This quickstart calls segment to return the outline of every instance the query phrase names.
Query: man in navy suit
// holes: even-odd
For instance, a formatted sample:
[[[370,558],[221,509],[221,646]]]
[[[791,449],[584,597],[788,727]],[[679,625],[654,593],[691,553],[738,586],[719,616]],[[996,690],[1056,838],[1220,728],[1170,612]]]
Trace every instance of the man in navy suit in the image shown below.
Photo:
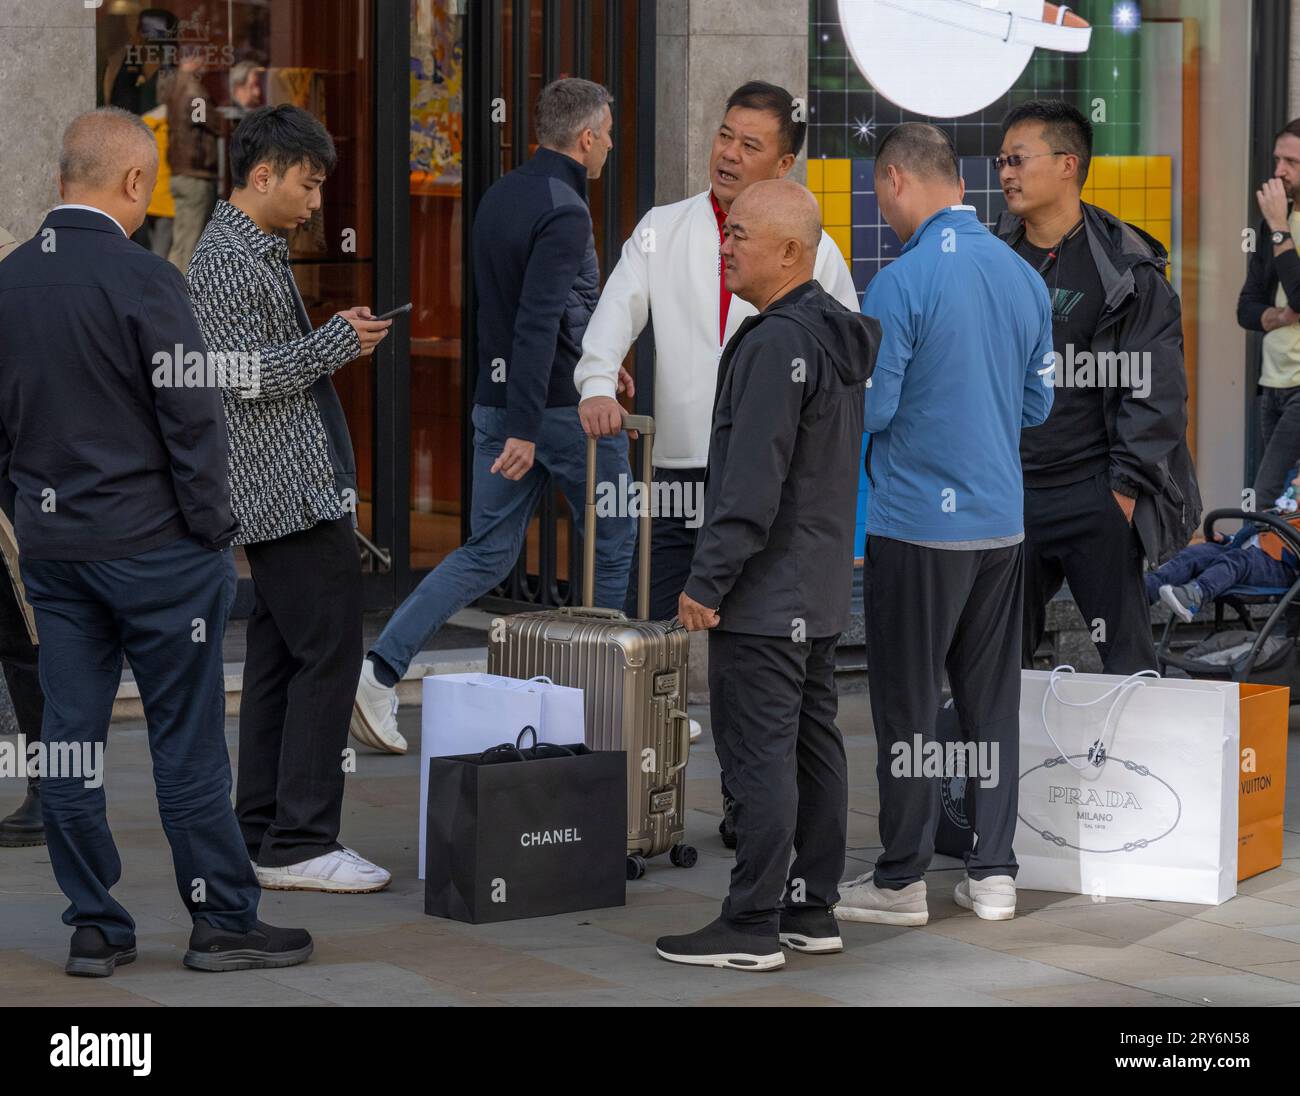
[[[0,268],[0,505],[15,526],[24,580],[40,634],[39,670],[45,705],[42,734],[48,765],[41,784],[47,842],[55,877],[70,903],[63,920],[74,928],[67,973],[102,977],[136,957],[134,920],[110,894],[122,867],[105,815],[102,755],[125,655],[130,661],[145,709],[161,820],[172,851],[178,889],[195,925],[183,963],[198,970],[231,970],[302,963],[313,949],[308,932],[267,927],[256,918],[260,892],[230,804],[230,766],[224,740],[223,634],[236,582],[230,543],[238,529],[230,510],[227,433],[221,398],[181,275],[170,264],[128,239],[143,223],[159,164],[153,136],[139,119],[113,107],[75,118],[65,133],[59,167],[60,205],[48,215],[36,236],[16,249]]]

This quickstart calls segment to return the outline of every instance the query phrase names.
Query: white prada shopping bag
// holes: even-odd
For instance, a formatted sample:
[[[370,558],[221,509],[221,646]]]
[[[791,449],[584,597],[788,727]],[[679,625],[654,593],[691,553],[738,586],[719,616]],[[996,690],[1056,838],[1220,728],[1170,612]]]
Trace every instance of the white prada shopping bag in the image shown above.
[[[1217,905],[1236,894],[1238,827],[1237,771],[1240,738],[1238,685],[1231,683],[1136,676],[1076,674],[1067,666],[1051,671],[1023,671],[1020,706],[1019,818],[1013,847],[1020,866],[1016,884],[1021,888]]]
[[[424,879],[429,758],[479,753],[494,746],[514,741],[525,726],[534,727],[537,741],[561,745],[584,742],[585,725],[584,695],[581,689],[555,685],[546,676],[525,680],[484,673],[431,675],[424,678],[421,737],[419,867],[419,878]]]

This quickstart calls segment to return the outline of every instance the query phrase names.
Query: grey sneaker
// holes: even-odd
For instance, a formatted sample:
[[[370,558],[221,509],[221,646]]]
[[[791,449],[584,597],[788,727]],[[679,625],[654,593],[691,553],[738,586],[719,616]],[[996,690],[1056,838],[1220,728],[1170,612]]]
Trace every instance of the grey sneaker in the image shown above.
[[[1159,591],[1160,600],[1166,605],[1185,623],[1190,623],[1200,608],[1203,600],[1202,591],[1195,582],[1180,586],[1162,585]]]
[[[957,883],[953,893],[957,905],[972,910],[983,920],[1008,920],[1014,917],[1016,905],[1016,890],[1013,878],[1008,875],[998,875],[979,880],[967,876]]]
[[[904,926],[922,926],[928,923],[927,891],[925,880],[920,880],[899,890],[891,890],[878,887],[873,880],[873,873],[868,873],[839,885],[840,899],[834,910],[837,920]]]

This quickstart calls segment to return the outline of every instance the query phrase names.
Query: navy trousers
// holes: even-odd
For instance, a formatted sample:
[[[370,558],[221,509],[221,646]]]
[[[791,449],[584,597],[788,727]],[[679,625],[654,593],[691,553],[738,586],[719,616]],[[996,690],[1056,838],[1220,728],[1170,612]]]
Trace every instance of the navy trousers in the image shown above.
[[[171,849],[178,890],[191,916],[224,930],[243,933],[253,929],[260,893],[231,805],[231,771],[224,735],[223,635],[237,580],[231,551],[210,551],[188,537],[138,556],[94,563],[22,559],[21,568],[39,632],[39,672],[45,699],[42,739],[57,757],[57,744],[105,744],[125,656],[130,661],[146,716],[160,816]],[[41,784],[47,844],[55,879],[71,903],[62,918],[71,927],[97,926],[112,945],[132,941],[135,921],[109,893],[121,876],[121,863],[106,817],[102,769],[97,786],[82,772],[47,774]]]

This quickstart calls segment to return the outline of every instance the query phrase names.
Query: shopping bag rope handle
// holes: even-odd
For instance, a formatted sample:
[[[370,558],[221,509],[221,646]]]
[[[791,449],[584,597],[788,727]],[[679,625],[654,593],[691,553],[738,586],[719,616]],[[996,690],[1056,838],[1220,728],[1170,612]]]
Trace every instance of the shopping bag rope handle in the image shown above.
[[[1116,716],[1126,697],[1137,689],[1145,686],[1144,678],[1153,677],[1159,679],[1160,675],[1155,670],[1142,670],[1128,676],[1104,693],[1090,701],[1070,701],[1060,696],[1057,687],[1058,678],[1065,672],[1072,674],[1076,672],[1073,666],[1064,664],[1052,669],[1041,707],[1041,716],[1045,732],[1060,757],[1073,768],[1081,772],[1090,767],[1101,768],[1105,763],[1114,739],[1118,724]],[[1089,749],[1087,760],[1077,763],[1064,751],[1052,733],[1047,718],[1048,697],[1054,697],[1063,706],[1075,708],[1094,707],[1114,695],[1100,734]],[[1107,730],[1111,734],[1107,741]]]

